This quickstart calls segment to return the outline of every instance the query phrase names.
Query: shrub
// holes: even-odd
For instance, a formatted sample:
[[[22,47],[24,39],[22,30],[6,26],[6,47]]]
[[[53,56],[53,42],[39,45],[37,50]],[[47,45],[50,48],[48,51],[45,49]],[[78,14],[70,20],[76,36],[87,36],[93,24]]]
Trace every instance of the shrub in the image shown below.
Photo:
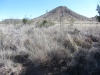
[[[43,20],[42,22],[38,24],[38,27],[48,27],[54,25],[54,23],[46,20]]]
[[[23,24],[25,24],[29,21],[28,20],[27,18],[23,18],[23,21],[22,19]]]
[[[43,20],[42,23],[42,24],[46,24],[48,21],[47,20]]]
[[[100,16],[96,16],[96,19],[99,23],[100,21]]]
[[[75,21],[72,17],[71,20],[69,20],[71,26],[73,26]]]

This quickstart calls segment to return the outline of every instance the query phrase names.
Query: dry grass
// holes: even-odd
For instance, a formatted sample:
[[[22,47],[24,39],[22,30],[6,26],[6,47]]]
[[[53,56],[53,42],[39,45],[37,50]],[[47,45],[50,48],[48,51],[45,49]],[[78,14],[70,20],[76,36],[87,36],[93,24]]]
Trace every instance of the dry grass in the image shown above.
[[[45,28],[40,28],[30,25],[24,25],[26,26],[21,25],[17,26],[9,25],[0,25],[0,61],[0,74],[3,75],[6,73],[8,73],[5,75],[13,75],[14,72],[17,75],[99,75],[100,73],[100,49],[100,26],[98,25],[86,25],[88,26],[82,25],[76,25],[72,26],[64,25],[61,26],[57,25],[51,27]]]

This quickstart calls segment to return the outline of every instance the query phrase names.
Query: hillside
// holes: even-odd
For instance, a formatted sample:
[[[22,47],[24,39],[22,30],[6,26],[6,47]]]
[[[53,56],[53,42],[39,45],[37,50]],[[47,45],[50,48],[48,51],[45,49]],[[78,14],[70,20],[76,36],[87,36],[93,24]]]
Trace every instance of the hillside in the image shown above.
[[[61,18],[63,22],[65,22],[71,19],[72,18],[76,20],[78,20],[85,21],[90,19],[86,17],[79,14],[78,14],[70,9],[64,6],[60,6],[56,8],[55,8],[52,10],[38,17],[33,19],[34,22],[38,22],[45,19],[51,21],[52,21],[56,22],[54,21],[59,22],[60,18]]]
[[[5,19],[0,22],[0,23],[5,24],[18,24],[22,22],[22,20],[20,19]]]

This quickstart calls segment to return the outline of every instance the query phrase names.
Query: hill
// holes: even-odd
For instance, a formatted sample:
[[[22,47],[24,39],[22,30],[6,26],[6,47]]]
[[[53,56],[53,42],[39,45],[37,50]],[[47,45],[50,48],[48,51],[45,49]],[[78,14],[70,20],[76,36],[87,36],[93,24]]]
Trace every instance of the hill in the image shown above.
[[[34,22],[38,22],[45,19],[48,20],[56,22],[55,21],[57,22],[60,21],[60,17],[64,23],[65,22],[71,19],[72,18],[76,20],[80,20],[82,21],[86,20],[85,21],[90,19],[86,17],[79,14],[64,6],[60,6],[56,8],[55,8],[49,12],[47,12],[44,14],[38,17],[33,19]]]
[[[18,24],[22,22],[22,20],[20,19],[5,19],[0,22],[2,24]]]
[[[68,21],[72,19],[72,18],[76,21],[80,22],[81,21],[87,21],[91,20],[95,21],[95,18],[89,18],[79,14],[73,11],[65,6],[59,6],[55,8],[48,12],[48,11],[44,14],[38,17],[32,19],[31,21],[32,25],[34,23],[35,24],[39,23],[44,20],[47,20],[53,22],[57,24],[61,21],[60,20],[64,23],[70,22]],[[22,23],[22,19],[6,19],[2,21],[1,22],[1,23],[14,24],[18,24]]]

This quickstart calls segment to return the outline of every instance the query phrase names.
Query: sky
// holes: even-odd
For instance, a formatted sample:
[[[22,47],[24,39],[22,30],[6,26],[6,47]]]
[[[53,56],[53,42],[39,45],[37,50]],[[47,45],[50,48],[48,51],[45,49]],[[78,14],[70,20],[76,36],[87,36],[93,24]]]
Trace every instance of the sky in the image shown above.
[[[50,11],[51,10],[59,6],[65,6],[77,13],[87,17],[94,17],[94,16],[99,14],[97,13],[96,8],[98,3],[99,5],[100,1],[100,0],[0,0],[0,20],[6,19],[9,18],[16,18],[21,19],[25,17],[32,19],[30,18],[35,18],[42,15],[46,13],[46,10]]]

